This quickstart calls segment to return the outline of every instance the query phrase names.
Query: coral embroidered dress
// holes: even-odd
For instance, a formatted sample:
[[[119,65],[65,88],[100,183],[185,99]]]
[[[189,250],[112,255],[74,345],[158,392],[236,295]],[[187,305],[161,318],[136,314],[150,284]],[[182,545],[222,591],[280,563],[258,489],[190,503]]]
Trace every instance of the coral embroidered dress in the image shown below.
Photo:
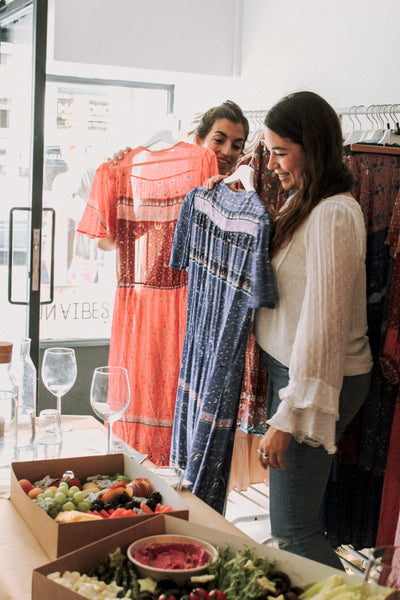
[[[117,249],[117,286],[110,343],[109,364],[128,368],[131,391],[130,406],[123,418],[114,424],[114,432],[142,453],[146,453],[157,464],[168,464],[181,354],[185,331],[187,284],[187,272],[170,269],[169,263],[176,222],[185,196],[193,188],[203,184],[206,179],[219,172],[215,154],[210,150],[183,141],[165,150],[153,151],[139,147],[127,153],[119,164],[104,163],[96,171],[89,200],[78,229],[90,237],[102,238],[116,235]]]

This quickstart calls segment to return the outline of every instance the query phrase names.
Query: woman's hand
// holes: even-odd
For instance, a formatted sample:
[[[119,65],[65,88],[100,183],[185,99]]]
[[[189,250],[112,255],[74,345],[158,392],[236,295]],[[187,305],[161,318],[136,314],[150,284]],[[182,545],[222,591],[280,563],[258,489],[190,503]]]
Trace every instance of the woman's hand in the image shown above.
[[[208,191],[214,188],[215,185],[224,179],[224,176],[220,174],[213,176],[206,180],[204,184],[203,185],[207,191]]]
[[[99,238],[97,241],[97,245],[100,250],[106,251],[110,251],[115,250],[117,246],[116,237],[115,235],[103,238]]]
[[[268,467],[273,468],[285,468],[285,456],[286,450],[292,437],[291,433],[278,430],[271,426],[261,439],[258,450],[260,462],[264,469]]]
[[[129,147],[124,148],[126,149],[122,149],[115,153],[114,153],[112,158],[108,157],[107,160],[107,162],[112,162],[113,164],[117,164],[121,161],[125,154],[126,154],[132,149]]]

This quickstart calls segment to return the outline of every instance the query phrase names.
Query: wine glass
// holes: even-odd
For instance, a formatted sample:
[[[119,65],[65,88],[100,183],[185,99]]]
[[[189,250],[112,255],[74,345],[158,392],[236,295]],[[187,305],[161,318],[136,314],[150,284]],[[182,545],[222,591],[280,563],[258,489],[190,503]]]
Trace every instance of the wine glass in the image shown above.
[[[72,387],[76,381],[77,373],[77,367],[75,353],[74,349],[57,347],[55,348],[47,348],[45,351],[42,364],[42,379],[45,386],[57,399],[57,409],[61,416],[61,399]],[[62,425],[62,431],[70,431],[73,427]]]
[[[370,557],[365,569],[361,596],[362,600],[369,600],[375,595],[376,597],[379,592],[378,586],[385,586],[380,590],[387,592],[390,587],[394,590],[388,595],[385,595],[385,600],[399,600],[400,596],[400,546],[387,545],[373,549]]]
[[[112,453],[112,430],[114,422],[124,415],[130,403],[130,387],[127,369],[122,367],[114,366],[97,367],[93,374],[90,392],[90,403],[96,415],[107,423],[107,454]]]

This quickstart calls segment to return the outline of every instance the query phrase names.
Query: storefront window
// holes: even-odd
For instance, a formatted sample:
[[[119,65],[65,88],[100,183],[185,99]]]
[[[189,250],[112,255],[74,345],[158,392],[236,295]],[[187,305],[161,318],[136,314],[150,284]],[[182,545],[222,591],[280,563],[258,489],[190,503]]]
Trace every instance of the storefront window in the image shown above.
[[[135,147],[150,138],[157,130],[168,126],[169,90],[162,89],[109,86],[55,82],[47,83],[46,102],[44,189],[42,206],[55,209],[54,266],[54,299],[52,303],[42,305],[40,319],[41,339],[74,338],[110,338],[115,288],[115,252],[103,252],[97,249],[97,241],[75,232],[89,196],[92,181],[97,168],[117,151],[128,146]],[[50,213],[44,216],[42,247],[42,298],[47,299],[50,283],[52,231]]]

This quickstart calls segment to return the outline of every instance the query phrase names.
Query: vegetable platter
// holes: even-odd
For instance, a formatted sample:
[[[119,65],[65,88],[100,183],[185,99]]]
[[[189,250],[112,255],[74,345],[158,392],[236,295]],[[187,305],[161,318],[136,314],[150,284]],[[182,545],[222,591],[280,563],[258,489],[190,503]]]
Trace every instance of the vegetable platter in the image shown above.
[[[258,567],[259,563],[271,565],[273,570],[277,570],[287,575],[291,582],[289,591],[294,593],[299,600],[323,600],[324,594],[300,598],[299,587],[305,591],[312,582],[328,580],[332,575],[341,578],[334,580],[335,586],[354,586],[360,584],[360,578],[346,574],[321,564],[269,546],[259,544],[240,534],[239,529],[237,536],[199,525],[168,515],[157,515],[135,526],[130,527],[69,554],[34,570],[32,584],[32,600],[75,600],[80,600],[82,595],[57,583],[56,579],[67,572],[93,575],[100,566],[106,564],[110,555],[116,556],[120,553],[126,556],[127,549],[132,542],[150,535],[172,534],[187,535],[207,541],[224,552],[229,551],[229,557],[222,555],[224,566],[216,580],[206,587],[204,600],[226,600],[220,593],[225,593],[228,600],[235,600],[242,594],[241,600],[250,600],[257,597],[284,600],[295,600],[294,596],[287,596],[275,593],[279,588],[264,590],[266,595],[254,595],[253,567]],[[230,583],[242,579],[248,587],[246,591],[241,590],[233,592],[228,590]],[[244,557],[244,563],[247,563],[247,572],[242,564],[238,566],[239,559],[235,559],[237,552],[249,552]],[[335,598],[332,592],[329,600],[360,600],[356,595]],[[145,593],[139,587],[135,593]],[[273,579],[270,572],[265,579]],[[384,595],[372,600],[383,600]],[[230,561],[233,557],[236,566]],[[200,587],[201,581],[196,584]]]

